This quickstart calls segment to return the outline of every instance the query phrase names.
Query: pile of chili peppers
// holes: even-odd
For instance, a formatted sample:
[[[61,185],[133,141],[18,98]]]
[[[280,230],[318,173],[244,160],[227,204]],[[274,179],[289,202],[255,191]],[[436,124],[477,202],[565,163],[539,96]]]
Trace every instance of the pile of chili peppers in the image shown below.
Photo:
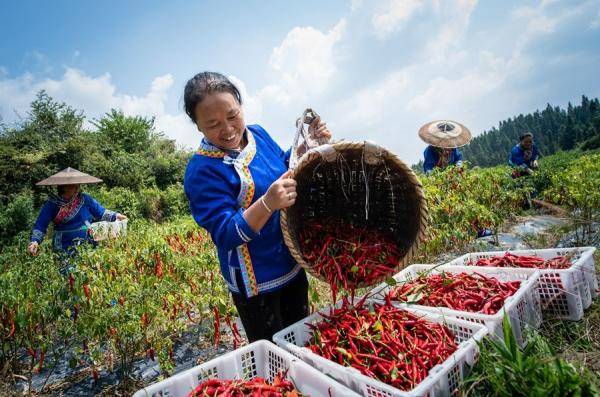
[[[329,314],[321,313],[324,319],[316,324],[308,324],[314,333],[306,345],[314,353],[342,365],[354,367],[363,374],[404,391],[411,390],[426,377],[431,368],[443,362],[457,350],[457,345],[450,330],[441,324],[429,322],[407,311],[393,307],[389,304],[374,304],[372,309],[365,305],[363,300],[353,307],[345,299],[339,308],[331,310]]]
[[[492,277],[487,277],[477,273],[469,274],[465,273],[455,274],[442,272],[438,274],[421,274],[416,278],[393,287],[386,296],[387,302],[399,301],[434,307],[446,307],[451,309],[469,312],[487,314],[496,314],[502,307],[506,299],[519,289],[521,282],[517,281],[502,282]]]
[[[378,231],[366,229],[338,219],[327,219],[323,221],[312,220],[305,223],[299,234],[299,240],[301,251],[308,263],[313,266],[313,270],[329,283],[334,291],[341,287],[347,290],[359,285],[371,285],[393,273],[398,263],[403,256],[396,244],[390,237]]]
[[[248,381],[242,380],[225,380],[213,379],[207,380],[199,384],[187,397],[241,397],[245,396],[260,397],[301,397],[302,395],[296,389],[293,383],[286,379],[284,375],[278,374],[272,383],[268,383],[264,378],[258,377]]]
[[[547,260],[534,256],[518,256],[507,252],[502,256],[487,258],[480,258],[475,262],[474,266],[497,267],[531,268],[544,269],[569,269],[572,265],[570,256],[560,256]],[[468,265],[474,265],[471,261]]]

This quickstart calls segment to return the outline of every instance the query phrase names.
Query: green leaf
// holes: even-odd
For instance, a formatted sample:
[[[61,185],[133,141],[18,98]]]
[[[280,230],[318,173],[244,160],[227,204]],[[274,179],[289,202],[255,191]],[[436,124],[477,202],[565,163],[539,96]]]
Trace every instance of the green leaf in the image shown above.
[[[398,283],[395,278],[391,277],[390,277],[385,280],[387,281],[385,281],[388,286],[394,286]]]

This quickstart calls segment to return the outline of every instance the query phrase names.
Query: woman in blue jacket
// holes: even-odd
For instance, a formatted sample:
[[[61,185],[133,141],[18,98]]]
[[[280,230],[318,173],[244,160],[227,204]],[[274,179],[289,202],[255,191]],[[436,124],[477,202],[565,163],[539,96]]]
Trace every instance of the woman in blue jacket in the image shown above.
[[[75,246],[85,242],[94,244],[89,228],[92,221],[111,221],[128,219],[124,215],[108,210],[89,195],[81,192],[80,185],[84,184],[101,182],[100,178],[95,178],[70,167],[36,184],[40,186],[57,186],[57,194],[51,194],[41,210],[32,230],[28,251],[33,255],[37,255],[39,247],[44,238],[50,223],[54,223],[54,229],[52,243],[53,250],[58,253],[73,254]]]
[[[523,134],[519,137],[520,142],[512,148],[509,158],[509,164],[513,169],[513,176],[518,177],[524,175],[531,175],[534,170],[538,168],[538,164],[539,152],[533,140],[533,134],[529,132]]]
[[[231,293],[249,340],[270,339],[274,333],[308,315],[308,282],[304,271],[293,259],[284,242],[280,226],[279,210],[294,205],[296,198],[296,184],[288,171],[290,150],[284,151],[260,125],[246,125],[244,121],[241,96],[237,88],[223,75],[211,72],[198,73],[186,83],[184,94],[185,111],[203,135],[200,147],[188,163],[184,180],[184,188],[192,214],[197,223],[208,231],[217,248],[221,271]],[[318,117],[310,124],[309,133],[315,138],[329,139],[331,135],[325,124]]]

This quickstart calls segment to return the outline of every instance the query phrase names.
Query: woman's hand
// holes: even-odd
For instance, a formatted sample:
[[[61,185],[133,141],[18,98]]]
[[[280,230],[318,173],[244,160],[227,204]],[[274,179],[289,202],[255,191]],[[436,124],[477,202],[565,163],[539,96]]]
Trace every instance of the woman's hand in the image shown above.
[[[117,213],[116,216],[116,220],[122,221],[123,220],[128,220],[127,216],[123,215],[124,214]]]
[[[36,256],[37,256],[38,253],[39,243],[34,241],[30,243],[28,247],[28,251],[31,255]]]
[[[265,204],[273,211],[292,206],[295,202],[297,196],[296,189],[297,182],[291,178],[292,171],[288,171],[281,175],[276,181],[272,183],[268,190],[263,197]]]
[[[321,121],[320,116],[317,116],[311,123],[308,128],[308,132],[311,138],[318,140],[320,143],[327,142],[331,139],[332,135],[328,129],[325,122]]]

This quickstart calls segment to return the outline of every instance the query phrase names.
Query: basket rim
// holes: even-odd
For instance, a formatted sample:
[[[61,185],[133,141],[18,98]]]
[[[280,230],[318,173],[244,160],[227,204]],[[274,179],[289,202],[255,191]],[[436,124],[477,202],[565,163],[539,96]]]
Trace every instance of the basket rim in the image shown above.
[[[414,186],[419,208],[419,224],[415,239],[407,250],[405,255],[391,271],[387,276],[383,276],[373,280],[371,284],[358,283],[355,288],[371,287],[392,276],[408,266],[425,239],[425,230],[427,226],[429,218],[428,208],[426,202],[422,185],[416,174],[395,154],[382,146],[376,145],[369,141],[344,141],[330,144],[329,144],[337,153],[349,149],[364,149],[365,145],[373,146],[380,150],[381,155],[398,167],[408,178],[410,183]],[[290,229],[289,218],[287,213],[287,209],[282,209],[280,216],[280,224],[285,244],[296,262],[313,276],[320,280],[324,281],[322,277],[313,271],[311,266],[305,261],[300,249],[299,242],[292,237]],[[320,151],[312,149],[304,153],[293,170],[292,178],[297,175],[298,171],[318,160],[323,157]]]

